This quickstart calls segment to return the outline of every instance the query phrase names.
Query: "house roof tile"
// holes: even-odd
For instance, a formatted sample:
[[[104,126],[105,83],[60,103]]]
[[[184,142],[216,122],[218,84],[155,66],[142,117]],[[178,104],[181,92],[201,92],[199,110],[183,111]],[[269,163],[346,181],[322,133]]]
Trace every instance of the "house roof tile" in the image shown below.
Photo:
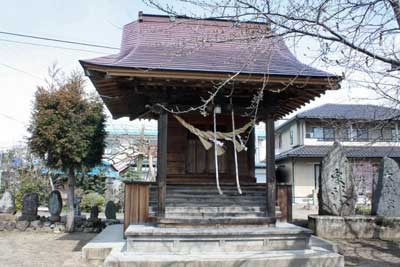
[[[346,151],[347,157],[352,158],[381,158],[385,157],[400,158],[400,147],[386,146],[345,146],[343,147]],[[277,155],[276,157],[276,161],[280,161],[289,158],[320,158],[325,157],[332,148],[331,146],[300,146],[287,151]]]

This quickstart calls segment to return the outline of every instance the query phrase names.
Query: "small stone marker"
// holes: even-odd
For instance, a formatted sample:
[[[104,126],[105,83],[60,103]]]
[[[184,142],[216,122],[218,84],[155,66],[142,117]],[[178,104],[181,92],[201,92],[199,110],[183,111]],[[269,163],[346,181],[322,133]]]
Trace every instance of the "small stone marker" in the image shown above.
[[[15,214],[16,210],[14,197],[13,196],[11,192],[7,191],[5,191],[1,199],[0,200],[0,213]]]
[[[81,204],[81,197],[75,197],[74,206],[74,215],[78,217],[82,216],[81,215],[80,202]]]
[[[116,207],[113,201],[108,201],[106,204],[105,211],[106,219],[110,219],[115,220],[116,218]]]
[[[50,215],[50,218],[49,218],[51,222],[57,222],[61,220],[60,214],[62,209],[62,200],[60,192],[57,190],[55,190],[50,193],[49,198],[48,207]]]
[[[319,214],[322,215],[346,216],[355,215],[355,206],[357,198],[355,183],[351,173],[351,168],[346,156],[345,152],[340,143],[335,142],[333,148],[323,160],[322,165],[320,181],[319,200]]]
[[[376,184],[375,189],[373,192],[372,207],[372,215],[396,217],[400,216],[400,171],[399,164],[394,160],[390,158],[385,157],[381,162],[378,180]]]
[[[90,215],[90,220],[96,220],[98,219],[99,209],[97,206],[95,206],[91,208]]]
[[[21,215],[20,220],[24,220],[31,221],[37,220],[38,215],[37,214],[39,203],[39,198],[37,193],[29,193],[24,195],[23,200],[22,217]]]

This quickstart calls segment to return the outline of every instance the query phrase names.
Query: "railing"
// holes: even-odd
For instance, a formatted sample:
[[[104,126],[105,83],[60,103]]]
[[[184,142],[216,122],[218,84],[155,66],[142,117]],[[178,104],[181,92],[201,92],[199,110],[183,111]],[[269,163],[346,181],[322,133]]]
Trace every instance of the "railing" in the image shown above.
[[[332,141],[349,142],[396,142],[400,140],[398,140],[394,138],[354,138],[353,139],[347,138],[308,138],[311,139],[315,139],[318,141]]]
[[[346,138],[313,138],[307,137],[306,140],[312,140],[318,142],[331,142],[335,141],[344,142],[359,142],[357,143],[366,142],[371,142],[369,143],[378,142],[382,143],[384,142],[388,143],[393,142],[400,142],[400,139],[392,138],[371,138],[373,137],[365,138],[352,138],[354,139]]]

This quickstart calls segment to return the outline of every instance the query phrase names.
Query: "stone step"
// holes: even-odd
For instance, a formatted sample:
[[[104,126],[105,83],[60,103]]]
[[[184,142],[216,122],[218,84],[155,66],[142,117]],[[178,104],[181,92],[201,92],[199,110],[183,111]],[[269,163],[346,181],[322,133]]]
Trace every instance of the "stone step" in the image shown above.
[[[240,200],[228,199],[220,200],[210,199],[204,198],[206,199],[188,198],[167,198],[165,203],[167,204],[165,205],[172,204],[187,205],[194,204],[192,205],[202,204],[206,204],[209,206],[234,205],[245,206],[264,206],[265,198],[261,199],[244,199]],[[158,203],[158,201],[154,199],[150,199],[150,204],[154,203]]]
[[[186,198],[184,197],[193,198],[205,198],[226,199],[241,199],[262,198],[266,198],[266,194],[262,193],[258,194],[254,193],[255,194],[232,195],[225,194],[223,195],[204,193],[193,194],[188,192],[186,193],[173,193],[167,192],[166,196],[169,197],[173,197]],[[150,194],[150,198],[156,198],[159,196],[156,194]]]
[[[259,203],[254,202],[244,203],[238,203],[234,202],[226,203],[204,202],[185,202],[187,203],[171,202],[167,201],[166,203],[166,207],[177,208],[182,208],[187,207],[187,208],[208,207],[219,207],[221,208],[226,207],[231,208],[240,206],[242,207],[255,206]],[[150,207],[157,207],[157,202],[150,202]],[[260,205],[261,208],[265,208],[265,205]]]
[[[200,192],[205,192],[215,194],[219,194],[219,192],[214,188],[206,188],[208,187],[202,188],[192,188],[188,187],[186,188],[167,188],[167,192]],[[242,194],[251,193],[261,193],[266,192],[266,188],[259,189],[253,188],[255,189],[242,189]],[[222,189],[223,194],[236,194],[240,195],[237,190],[238,189]],[[158,190],[156,189],[152,189],[151,188],[150,193],[154,193]]]
[[[114,250],[110,254],[106,259],[104,263],[104,267],[126,267],[130,266],[151,267],[179,266],[192,267],[263,267],[267,266],[282,267],[286,267],[290,266],[297,267],[344,267],[344,257],[334,252],[317,249],[306,249],[304,250],[296,250],[268,251],[259,253],[249,252],[221,252],[199,253],[183,254],[169,253],[155,254],[150,251],[145,253],[138,253]]]
[[[208,213],[229,212],[236,213],[257,212],[263,212],[265,211],[265,207],[255,206],[237,206],[227,207],[229,206],[215,207],[210,206],[202,207],[174,207],[166,206],[166,213],[173,212],[188,213],[192,212],[203,213]],[[157,206],[151,206],[149,211],[157,210]]]
[[[206,187],[202,188],[202,187],[193,188],[189,187],[183,188],[168,188],[167,186],[167,192],[190,192],[197,193],[195,192],[201,193],[205,193],[205,192],[219,195],[219,193],[216,188],[212,188]],[[265,193],[267,189],[263,188],[253,188],[251,189],[242,189],[242,194],[251,193]],[[221,189],[224,195],[225,194],[235,194],[240,195],[237,190],[236,188],[223,188]],[[150,189],[150,193],[156,193],[157,189],[155,187],[154,189]]]
[[[261,226],[261,225],[265,227],[274,226],[277,218],[261,217],[250,218],[232,217],[226,217],[204,218],[200,218],[180,217],[178,218],[157,218],[156,225],[162,228],[169,227],[167,228],[182,227],[190,228],[205,227],[213,227],[244,226]]]
[[[257,225],[251,225],[247,222],[258,221],[254,219],[245,219],[246,223],[243,227],[238,224],[235,226],[217,226],[213,225],[205,226],[199,226],[198,221],[192,220],[198,227],[160,227],[145,225],[130,225],[125,233],[127,240],[127,251],[139,253],[149,251],[156,253],[162,253],[166,252],[181,253],[224,252],[241,252],[245,251],[260,252],[275,250],[299,250],[309,248],[309,241],[311,234],[310,230],[298,227],[283,228],[279,227],[269,227]],[[174,224],[174,219],[165,219],[159,224],[167,224],[169,222]],[[265,223],[270,218],[264,218]]]
[[[242,219],[249,218],[260,218],[265,217],[265,213],[250,213],[246,214],[230,213],[218,213],[220,214],[214,213],[203,214],[193,213],[167,213],[166,216],[167,219],[171,218],[173,219],[180,218],[201,219],[215,219],[236,218],[244,218]]]

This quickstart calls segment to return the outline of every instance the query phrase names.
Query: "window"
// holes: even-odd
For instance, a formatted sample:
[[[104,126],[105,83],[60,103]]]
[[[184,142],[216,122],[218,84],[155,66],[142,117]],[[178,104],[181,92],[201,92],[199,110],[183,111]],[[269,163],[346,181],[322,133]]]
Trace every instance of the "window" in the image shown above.
[[[325,128],[324,126],[323,131],[323,139],[326,140],[334,140],[335,138],[335,132],[334,128]]]
[[[312,138],[314,138],[320,140],[334,140],[335,138],[335,129],[330,127],[313,127],[311,132],[307,134],[307,137]]]
[[[359,128],[355,130],[356,132],[356,134],[355,139],[359,141],[367,141],[368,139],[368,129],[366,128]]]
[[[397,139],[396,129],[395,128],[391,128],[391,140],[396,141]]]
[[[293,145],[294,143],[294,133],[292,129],[290,131],[290,145]]]
[[[341,130],[341,134],[340,139],[344,140],[345,141],[351,140],[351,129],[349,128],[345,128]]]
[[[310,137],[318,139],[323,139],[323,128],[321,127],[313,127],[312,130],[312,136]]]
[[[282,146],[282,134],[279,134],[278,139],[278,148],[281,148]]]

